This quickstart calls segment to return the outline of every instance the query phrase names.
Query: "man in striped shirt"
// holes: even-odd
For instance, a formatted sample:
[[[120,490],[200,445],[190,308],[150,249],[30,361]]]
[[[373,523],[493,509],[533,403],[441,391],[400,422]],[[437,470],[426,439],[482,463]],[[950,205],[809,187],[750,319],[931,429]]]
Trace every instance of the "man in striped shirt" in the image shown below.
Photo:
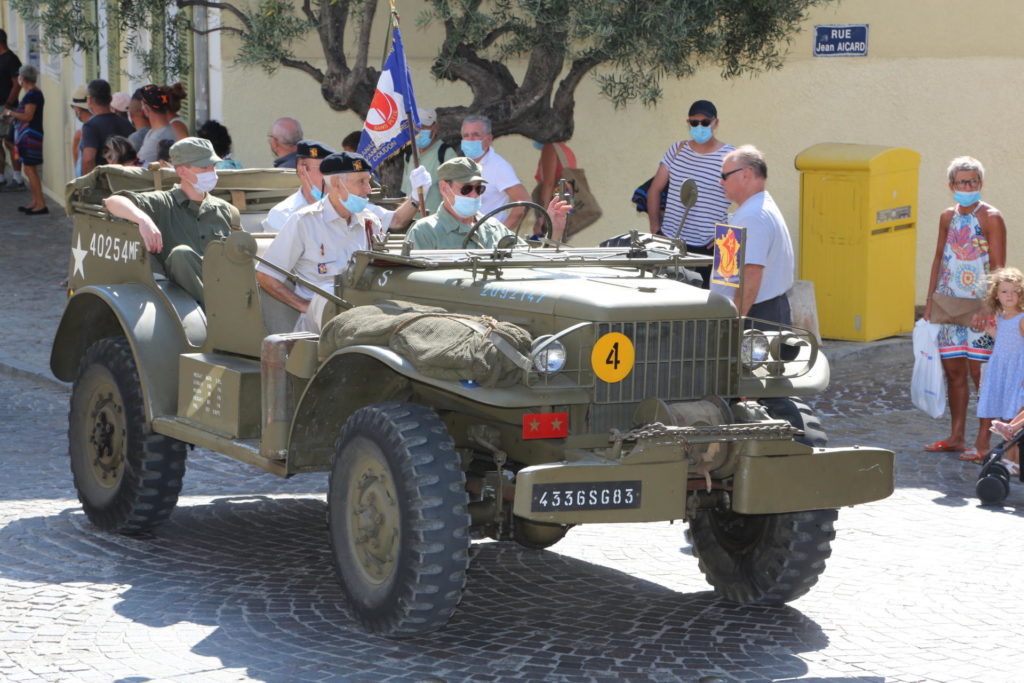
[[[675,143],[667,150],[661,161],[648,191],[648,213],[651,232],[673,238],[683,238],[689,252],[709,255],[713,254],[714,224],[725,222],[730,201],[726,198],[719,181],[724,157],[735,148],[714,137],[719,123],[716,106],[708,100],[698,100],[691,105],[687,119],[691,139]],[[695,179],[698,189],[697,201],[687,214],[683,225],[684,209],[679,196],[681,185],[688,178]],[[709,287],[710,270],[709,266],[696,269],[702,276],[704,289]],[[667,201],[663,216],[659,202],[654,200],[667,187]]]

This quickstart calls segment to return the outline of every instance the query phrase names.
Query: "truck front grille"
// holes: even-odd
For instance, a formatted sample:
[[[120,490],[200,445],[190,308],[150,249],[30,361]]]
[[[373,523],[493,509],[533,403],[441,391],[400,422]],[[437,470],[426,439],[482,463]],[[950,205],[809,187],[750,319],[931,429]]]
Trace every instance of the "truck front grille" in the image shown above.
[[[635,353],[634,369],[624,380],[611,384],[595,378],[595,404],[607,404],[637,402],[649,397],[654,397],[667,401],[694,400],[710,395],[737,396],[740,373],[738,353],[741,334],[739,318],[714,320],[598,323],[598,337],[613,332],[624,334],[633,342]]]

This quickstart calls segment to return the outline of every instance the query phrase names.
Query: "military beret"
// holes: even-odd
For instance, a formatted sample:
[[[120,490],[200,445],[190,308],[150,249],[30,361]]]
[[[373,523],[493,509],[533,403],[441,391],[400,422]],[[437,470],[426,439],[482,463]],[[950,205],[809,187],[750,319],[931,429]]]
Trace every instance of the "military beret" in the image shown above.
[[[210,141],[204,138],[192,137],[186,137],[174,143],[169,150],[169,159],[172,166],[185,165],[191,165],[204,168],[213,166],[222,159],[215,152]]]
[[[345,151],[333,153],[324,158],[320,166],[320,173],[325,176],[336,174],[358,172],[371,172],[371,167],[367,160],[360,154]]]
[[[462,183],[479,182],[487,182],[482,175],[482,170],[476,162],[467,157],[454,157],[440,165],[437,170],[437,176],[439,180],[446,181],[454,181]]]
[[[334,150],[319,142],[312,140],[302,140],[297,143],[297,157],[302,158],[323,159],[334,153]]]

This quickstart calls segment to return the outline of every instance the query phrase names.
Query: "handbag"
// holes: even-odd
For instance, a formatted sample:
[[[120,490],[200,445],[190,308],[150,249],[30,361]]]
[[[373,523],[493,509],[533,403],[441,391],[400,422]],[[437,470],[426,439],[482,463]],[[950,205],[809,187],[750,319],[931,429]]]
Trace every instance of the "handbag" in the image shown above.
[[[648,194],[650,186],[653,180],[653,176],[635,189],[630,201],[635,204],[637,213],[647,213],[648,209]],[[660,206],[663,216],[667,202],[668,182],[660,193]],[[677,156],[684,143],[681,142],[677,144],[675,152],[673,153],[672,160]]]
[[[947,391],[944,373],[940,359],[937,339],[940,325],[920,319],[915,325],[913,333],[913,350],[915,358],[911,384],[911,396],[913,404],[933,418],[938,418],[943,415],[947,402]]]
[[[951,324],[969,327],[975,315],[984,311],[984,300],[976,298],[964,298],[951,296],[933,292],[931,299],[932,301],[930,322],[940,324]]]
[[[562,167],[562,179],[566,180],[572,192],[572,202],[573,208],[567,219],[563,241],[597,221],[602,215],[602,210],[599,205],[591,190],[584,169],[568,167],[568,161],[560,145],[555,143],[555,150],[559,163]],[[539,196],[541,192],[541,187],[539,183],[533,191],[532,196],[535,202],[546,207],[547,202],[544,198]]]

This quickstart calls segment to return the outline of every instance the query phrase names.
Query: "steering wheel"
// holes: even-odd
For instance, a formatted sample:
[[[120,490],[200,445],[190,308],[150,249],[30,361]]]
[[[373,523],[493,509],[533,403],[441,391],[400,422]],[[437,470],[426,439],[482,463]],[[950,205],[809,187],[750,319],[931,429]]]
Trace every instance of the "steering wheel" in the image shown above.
[[[550,217],[545,208],[531,201],[516,201],[501,206],[489,212],[476,221],[465,238],[461,248],[465,249],[469,244],[473,236],[480,226],[489,218],[508,209],[522,206],[539,212],[543,218],[544,237],[550,239],[553,234],[553,226]],[[524,221],[521,220],[514,233],[517,238]]]

